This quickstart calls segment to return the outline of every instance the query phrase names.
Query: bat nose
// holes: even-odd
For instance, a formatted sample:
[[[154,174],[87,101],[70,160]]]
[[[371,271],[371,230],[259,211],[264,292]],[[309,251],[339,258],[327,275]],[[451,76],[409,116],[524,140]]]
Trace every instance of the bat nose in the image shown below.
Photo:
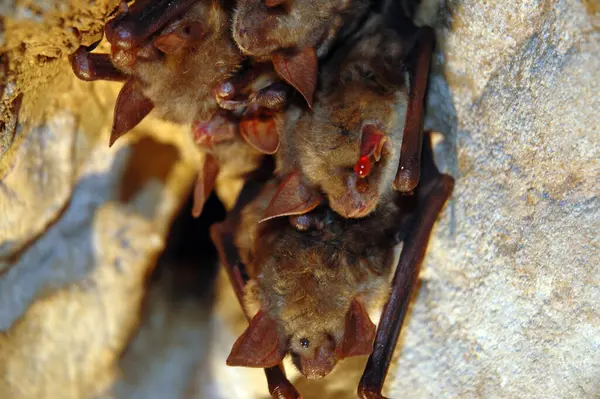
[[[292,360],[300,372],[308,379],[321,379],[329,374],[333,369],[337,363],[337,359],[334,350],[334,343],[328,340],[327,342],[314,349],[314,356],[311,358],[301,355],[293,356]]]

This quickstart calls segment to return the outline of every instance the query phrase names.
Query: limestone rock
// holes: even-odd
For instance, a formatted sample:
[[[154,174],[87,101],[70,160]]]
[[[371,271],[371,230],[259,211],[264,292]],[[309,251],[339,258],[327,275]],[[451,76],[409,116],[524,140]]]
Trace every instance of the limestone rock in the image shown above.
[[[67,55],[80,44],[88,44],[98,39],[103,18],[115,2],[59,2],[9,6],[3,27],[2,58],[7,60],[0,101],[0,142],[3,146],[0,155],[0,338],[0,398],[88,398],[108,391],[119,372],[119,358],[137,328],[147,276],[154,267],[170,223],[192,185],[198,155],[194,152],[190,137],[173,126],[150,120],[110,150],[107,145],[113,106],[118,88],[116,84],[78,82],[71,73]],[[18,121],[10,108],[22,99]]]
[[[431,95],[429,127],[448,133],[449,149],[455,149],[457,158],[449,157],[447,165],[457,178],[454,196],[439,224],[423,269],[421,286],[402,339],[395,376],[389,380],[387,391],[391,397],[422,398],[454,397],[587,398],[600,395],[600,290],[598,234],[600,223],[598,180],[600,81],[600,36],[598,30],[598,6],[586,1],[446,1],[438,34],[439,50]]]
[[[442,133],[436,159],[442,168],[457,178],[454,196],[438,222],[421,274],[419,290],[412,305],[383,392],[392,398],[489,397],[532,398],[586,398],[600,395],[600,276],[598,176],[600,65],[599,5],[590,0],[496,1],[447,0],[437,20],[438,48],[434,59],[426,127]],[[178,397],[199,398],[265,398],[266,384],[261,370],[225,367],[226,354],[246,323],[223,275],[219,280],[216,303],[211,314],[206,304],[169,302],[159,290],[150,290],[148,311],[140,316],[145,279],[164,243],[167,228],[191,183],[198,158],[190,139],[181,129],[149,119],[110,150],[106,146],[117,84],[75,82],[65,56],[80,44],[89,44],[98,39],[103,16],[118,2],[73,0],[2,5],[5,32],[0,42],[8,74],[0,104],[0,146],[0,366],[2,398]],[[345,360],[323,381],[306,381],[287,365],[291,379],[306,398],[353,397],[366,358]],[[23,94],[18,128],[12,111],[19,94]],[[236,192],[234,185],[220,188],[220,192]]]

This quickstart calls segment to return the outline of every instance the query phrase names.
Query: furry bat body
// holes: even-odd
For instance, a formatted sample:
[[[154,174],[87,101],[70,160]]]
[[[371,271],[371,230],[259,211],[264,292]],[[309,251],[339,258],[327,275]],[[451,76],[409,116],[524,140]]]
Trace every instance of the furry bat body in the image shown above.
[[[276,70],[283,79],[301,93],[311,108],[317,79],[318,59],[324,57],[338,40],[345,37],[358,27],[369,10],[370,0],[238,0],[232,23],[233,38],[243,53],[263,61],[272,60]]]
[[[363,28],[344,45],[336,50],[322,69],[320,85],[312,112],[301,112],[297,109],[290,109],[284,119],[279,120],[278,127],[280,131],[283,151],[279,156],[281,174],[300,173],[302,184],[326,196],[332,209],[344,217],[356,218],[365,216],[374,211],[379,203],[387,201],[394,193],[393,184],[399,163],[410,93],[409,76],[404,62],[413,45],[413,38],[401,36],[396,30],[389,27],[382,16],[376,14],[371,16]]]
[[[300,50],[307,48],[315,48],[318,57],[324,56],[333,44],[336,36],[344,36],[344,32],[350,32],[357,27],[363,17],[369,9],[370,1],[365,0],[238,0],[233,20],[233,35],[234,39],[242,51],[255,57],[269,57],[281,51]]]
[[[230,12],[224,1],[200,0],[193,1],[187,0],[173,1],[157,0],[153,2],[137,2],[130,8],[124,3],[114,19],[106,24],[106,35],[112,46],[112,56],[101,54],[89,54],[89,49],[81,48],[72,56],[72,65],[77,76],[85,80],[107,79],[112,80],[125,80],[125,84],[119,95],[115,108],[111,144],[141,121],[153,108],[160,118],[183,124],[190,124],[195,121],[209,121],[218,109],[214,94],[216,85],[232,76],[239,69],[243,56],[230,38]],[[154,20],[163,21],[159,26]],[[163,14],[152,15],[162,10]]]
[[[228,359],[228,365],[259,367],[269,367],[281,362],[286,353],[290,353],[297,368],[308,378],[322,378],[332,370],[338,360],[352,356],[369,354],[376,328],[365,311],[386,297],[389,289],[388,282],[392,266],[394,247],[398,242],[399,207],[392,202],[371,217],[360,220],[344,219],[325,206],[316,209],[309,213],[291,218],[279,218],[258,224],[271,197],[276,194],[277,184],[271,181],[258,198],[242,211],[235,242],[250,279],[245,291],[244,301],[247,312],[254,316],[249,328],[235,345]],[[263,337],[258,343],[253,341],[253,337]],[[225,226],[215,226],[217,232]]]
[[[161,118],[177,123],[191,125],[195,141],[205,154],[194,190],[195,196],[193,215],[198,216],[215,183],[219,171],[227,173],[237,166],[236,178],[251,170],[259,163],[261,155],[256,149],[264,153],[274,152],[278,145],[277,134],[264,133],[271,125],[259,123],[258,117],[254,117],[253,129],[243,129],[249,122],[238,113],[221,110],[214,93],[219,84],[229,79],[240,70],[243,57],[230,36],[230,5],[221,0],[137,1],[131,8],[123,2],[115,17],[106,24],[106,35],[112,46],[110,54],[90,54],[88,49],[82,47],[71,58],[74,71],[83,80],[109,79],[126,81],[116,101],[110,145],[140,122],[152,109]],[[262,87],[260,76],[244,83],[256,91]],[[246,148],[238,136],[239,131],[253,148]]]
[[[310,211],[289,217],[275,218],[259,224],[261,216],[275,198],[282,195],[293,207],[295,198],[281,191],[280,182],[270,181],[254,201],[241,200],[224,222],[212,227],[211,236],[219,251],[219,255],[250,320],[250,325],[235,343],[227,361],[229,365],[252,367],[271,367],[279,363],[288,352],[300,372],[308,378],[321,378],[328,375],[339,359],[372,353],[358,392],[361,398],[383,398],[380,393],[387,368],[406,310],[417,268],[424,254],[431,229],[453,186],[452,178],[440,174],[435,167],[429,141],[423,155],[426,168],[420,185],[413,196],[395,195],[366,218],[346,220],[323,204]],[[376,332],[366,310],[385,299],[389,292],[389,276],[393,268],[395,246],[402,240],[404,244],[388,301]],[[281,395],[277,398],[297,397]],[[249,280],[244,289],[244,279]]]

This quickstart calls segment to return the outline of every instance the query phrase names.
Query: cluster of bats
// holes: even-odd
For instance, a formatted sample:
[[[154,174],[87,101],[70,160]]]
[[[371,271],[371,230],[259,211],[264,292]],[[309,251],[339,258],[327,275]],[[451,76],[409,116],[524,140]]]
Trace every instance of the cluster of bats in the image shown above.
[[[123,0],[105,25],[105,35],[111,46],[111,54],[91,53],[97,44],[79,49],[70,57],[76,76],[85,80],[103,79],[125,82],[116,101],[110,144],[135,126],[152,111],[161,118],[190,126],[198,146],[206,155],[194,189],[194,215],[199,215],[222,166],[234,163],[244,175],[245,183],[236,203],[224,222],[211,226],[211,236],[250,324],[235,343],[227,360],[228,365],[265,368],[270,391],[274,398],[299,398],[299,394],[285,376],[281,362],[288,353],[299,371],[308,378],[326,377],[340,359],[361,355],[371,355],[357,391],[360,398],[383,398],[381,391],[410,297],[410,293],[435,220],[452,191],[454,179],[439,172],[434,163],[429,134],[423,132],[423,109],[434,37],[431,28],[417,28],[412,22],[417,4],[406,0],[137,0],[132,5]],[[377,329],[367,311],[386,300]],[[404,243],[390,286],[397,244]]]

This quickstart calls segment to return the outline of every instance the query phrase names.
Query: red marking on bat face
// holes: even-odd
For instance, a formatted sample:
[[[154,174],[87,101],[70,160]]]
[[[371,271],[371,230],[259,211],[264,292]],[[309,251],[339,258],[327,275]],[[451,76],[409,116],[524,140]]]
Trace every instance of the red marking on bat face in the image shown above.
[[[383,133],[374,125],[367,125],[363,128],[363,132],[361,140],[360,153],[360,157],[369,156],[375,154],[378,149],[382,145],[382,141],[385,137]]]
[[[355,165],[354,168],[355,173],[361,178],[365,178],[369,175],[371,171],[372,165],[371,161],[368,156],[365,155],[360,158]]]

